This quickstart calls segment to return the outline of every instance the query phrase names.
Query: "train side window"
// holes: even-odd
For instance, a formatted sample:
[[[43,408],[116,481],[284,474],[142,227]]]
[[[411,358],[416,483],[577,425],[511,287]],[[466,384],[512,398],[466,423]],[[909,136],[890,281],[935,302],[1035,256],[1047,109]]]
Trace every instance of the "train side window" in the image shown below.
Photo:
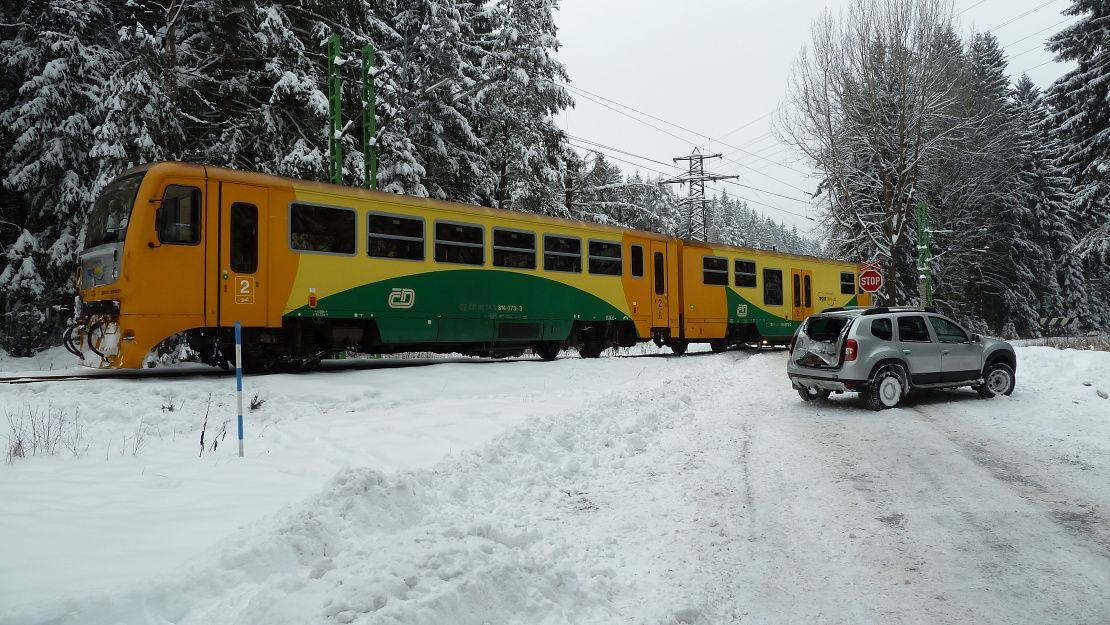
[[[290,208],[290,249],[305,252],[313,252],[346,255],[353,255],[356,250],[356,213],[354,209],[296,203],[291,203]]]
[[[544,235],[544,271],[551,271],[581,273],[582,269],[581,251],[581,240],[577,238],[551,235]]]
[[[850,295],[855,293],[856,289],[856,281],[855,274],[851,272],[841,272],[840,275],[841,289],[841,293]]]
[[[623,272],[622,248],[620,243],[611,241],[589,240],[588,245],[588,261],[589,273],[594,274],[620,276]]]
[[[756,267],[755,261],[737,259],[735,262],[734,282],[737,287],[753,288],[757,286]]]
[[[801,287],[799,274],[795,273],[792,275],[793,297],[793,307],[801,307]]]
[[[726,258],[710,256],[703,256],[703,283],[706,285],[717,285],[728,286],[728,262]]]
[[[425,257],[425,236],[423,219],[380,213],[368,213],[367,220],[368,239],[367,255],[371,257],[423,261]]]
[[[655,295],[665,295],[665,260],[662,252],[654,252],[654,265]]]
[[[807,274],[803,276],[804,292],[804,306],[808,308],[812,307],[811,276]]]
[[[536,269],[536,238],[534,233],[500,228],[493,228],[493,266],[500,267],[527,269]]]
[[[484,232],[482,227],[474,225],[437,221],[435,225],[435,262],[472,265],[484,265]]]
[[[631,245],[631,276],[641,278],[644,276],[644,266],[643,247],[640,245]]]
[[[783,284],[782,271],[777,269],[765,269],[763,270],[764,298],[764,304],[770,306],[779,306],[783,305]]]
[[[230,268],[237,273],[254,273],[258,266],[258,210],[255,205],[246,203],[236,202],[231,205],[229,241],[230,245]]]
[[[171,185],[166,188],[161,202],[156,211],[156,228],[159,242],[165,244],[194,245],[199,244],[201,237],[201,194],[199,188],[175,185]]]

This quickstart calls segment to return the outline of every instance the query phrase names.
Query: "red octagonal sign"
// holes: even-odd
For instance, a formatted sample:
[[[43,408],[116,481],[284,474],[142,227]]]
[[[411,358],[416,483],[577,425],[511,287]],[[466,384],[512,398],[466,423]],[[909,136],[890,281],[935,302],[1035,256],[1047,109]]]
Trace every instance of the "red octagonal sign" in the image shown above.
[[[873,293],[881,289],[883,285],[883,277],[881,273],[872,269],[868,269],[860,273],[859,278],[859,285],[862,290],[869,293]]]

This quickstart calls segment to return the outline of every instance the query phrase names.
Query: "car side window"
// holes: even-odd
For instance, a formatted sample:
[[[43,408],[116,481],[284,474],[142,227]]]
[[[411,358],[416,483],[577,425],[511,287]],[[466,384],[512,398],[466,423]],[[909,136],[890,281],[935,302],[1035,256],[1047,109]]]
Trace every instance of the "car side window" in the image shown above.
[[[893,326],[890,319],[874,319],[871,323],[871,334],[875,337],[887,341],[893,340]]]
[[[969,342],[969,338],[966,332],[962,328],[946,319],[939,317],[929,317],[930,321],[939,343],[964,343]]]
[[[932,342],[924,317],[919,315],[914,315],[910,316],[902,316],[897,318],[899,341],[906,342]]]

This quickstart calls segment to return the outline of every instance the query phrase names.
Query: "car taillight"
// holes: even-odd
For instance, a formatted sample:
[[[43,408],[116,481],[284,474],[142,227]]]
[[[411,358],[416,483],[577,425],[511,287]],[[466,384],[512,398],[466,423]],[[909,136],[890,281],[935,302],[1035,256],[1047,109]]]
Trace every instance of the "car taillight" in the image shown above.
[[[852,339],[848,339],[845,344],[843,352],[843,361],[853,361],[856,359],[858,352],[858,344],[856,340]]]

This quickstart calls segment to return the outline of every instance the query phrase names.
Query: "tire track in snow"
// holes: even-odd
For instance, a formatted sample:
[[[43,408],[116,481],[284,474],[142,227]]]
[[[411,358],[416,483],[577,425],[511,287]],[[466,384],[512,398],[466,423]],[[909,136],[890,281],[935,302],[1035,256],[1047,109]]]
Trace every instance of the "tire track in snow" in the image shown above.
[[[1035,463],[1022,463],[1012,460],[1017,454],[997,440],[986,442],[982,439],[974,440],[940,423],[936,416],[942,416],[950,422],[958,419],[934,403],[926,410],[920,406],[913,406],[913,410],[943,433],[946,438],[963,450],[965,455],[1023,498],[1047,509],[1048,518],[1080,540],[1087,542],[1095,555],[1110,559],[1110,523],[1105,510],[1098,504],[1068,491],[1068,486],[1042,472],[1034,478],[1026,467],[1036,467]]]

